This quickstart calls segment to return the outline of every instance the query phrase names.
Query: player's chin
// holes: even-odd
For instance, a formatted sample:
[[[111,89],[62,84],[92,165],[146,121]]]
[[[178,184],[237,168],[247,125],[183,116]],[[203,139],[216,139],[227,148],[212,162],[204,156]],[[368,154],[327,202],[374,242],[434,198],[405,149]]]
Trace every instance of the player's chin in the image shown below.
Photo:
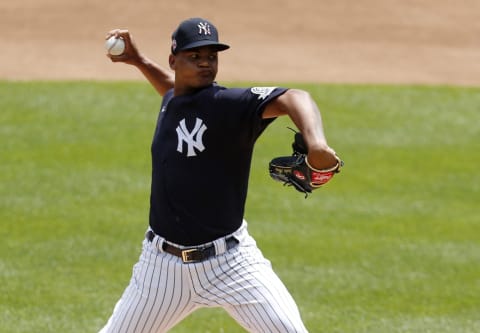
[[[214,82],[215,78],[215,75],[211,74],[212,75],[202,75],[197,78],[197,87],[205,87],[210,85]]]

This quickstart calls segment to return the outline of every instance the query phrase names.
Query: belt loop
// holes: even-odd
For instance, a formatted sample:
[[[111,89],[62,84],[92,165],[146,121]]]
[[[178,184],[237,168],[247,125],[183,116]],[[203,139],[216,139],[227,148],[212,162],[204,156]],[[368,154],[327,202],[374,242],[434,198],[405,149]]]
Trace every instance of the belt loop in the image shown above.
[[[227,250],[226,238],[221,238],[214,241],[213,244],[215,248],[216,255],[219,255],[225,253]]]
[[[145,237],[148,241],[152,240],[150,238],[152,237],[150,236],[154,234],[152,229],[149,226],[147,230],[145,233]]]
[[[156,247],[159,252],[164,252],[163,247],[163,243],[164,245],[165,240],[164,238],[157,235],[156,234],[155,245]]]
[[[164,252],[163,248],[163,244],[165,241],[165,239],[154,233],[152,229],[150,228],[149,228],[146,233],[146,236],[147,240],[151,243],[150,247],[151,246],[155,248],[160,252]]]
[[[248,231],[247,230],[248,224],[246,220],[243,220],[241,227],[235,231],[232,235],[235,238],[241,243],[243,243],[243,242],[248,235]]]

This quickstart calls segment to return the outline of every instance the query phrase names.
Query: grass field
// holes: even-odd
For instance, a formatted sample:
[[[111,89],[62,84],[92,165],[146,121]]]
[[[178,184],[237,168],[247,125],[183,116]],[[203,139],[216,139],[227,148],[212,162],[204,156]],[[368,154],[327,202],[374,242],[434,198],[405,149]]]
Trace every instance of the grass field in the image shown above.
[[[254,157],[246,216],[251,233],[297,301],[310,332],[368,333],[418,332],[447,333],[480,333],[480,89],[448,87],[326,85],[296,85],[311,92],[321,108],[329,141],[346,163],[343,172],[307,199],[298,193],[270,180],[266,167],[271,157],[290,153],[292,134],[286,127],[291,125],[287,118],[278,119],[259,140]],[[146,83],[40,82],[0,82],[0,224],[0,333],[97,332],[108,318],[130,277],[132,266],[138,257],[143,233],[147,225],[150,172],[149,146],[161,100]],[[173,332],[230,333],[245,332],[220,309],[200,310],[175,328]]]

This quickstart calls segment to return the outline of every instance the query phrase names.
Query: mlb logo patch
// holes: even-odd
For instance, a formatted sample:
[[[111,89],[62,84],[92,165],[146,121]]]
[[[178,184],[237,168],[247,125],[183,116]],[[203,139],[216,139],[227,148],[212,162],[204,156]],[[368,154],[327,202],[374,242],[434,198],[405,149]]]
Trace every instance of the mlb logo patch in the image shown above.
[[[258,99],[264,99],[270,95],[277,87],[254,87],[250,89],[253,94],[259,95]]]

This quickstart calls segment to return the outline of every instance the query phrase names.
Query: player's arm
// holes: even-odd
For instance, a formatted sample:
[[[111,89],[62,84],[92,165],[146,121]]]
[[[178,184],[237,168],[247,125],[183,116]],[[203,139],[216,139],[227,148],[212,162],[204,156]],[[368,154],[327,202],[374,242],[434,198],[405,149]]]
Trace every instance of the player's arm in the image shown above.
[[[263,118],[270,118],[285,115],[289,116],[302,134],[308,149],[308,154],[307,159],[311,166],[317,169],[326,169],[336,165],[338,161],[333,150],[328,146],[324,131],[320,112],[315,102],[307,91],[291,89],[268,103],[263,113]]]
[[[112,36],[121,37],[125,40],[125,50],[123,54],[116,56],[108,54],[106,55],[114,62],[123,62],[134,66],[138,68],[159,94],[163,96],[170,89],[174,87],[174,77],[171,72],[152,61],[141,53],[138,49],[129,31],[116,29],[111,31],[107,34],[106,39]]]

